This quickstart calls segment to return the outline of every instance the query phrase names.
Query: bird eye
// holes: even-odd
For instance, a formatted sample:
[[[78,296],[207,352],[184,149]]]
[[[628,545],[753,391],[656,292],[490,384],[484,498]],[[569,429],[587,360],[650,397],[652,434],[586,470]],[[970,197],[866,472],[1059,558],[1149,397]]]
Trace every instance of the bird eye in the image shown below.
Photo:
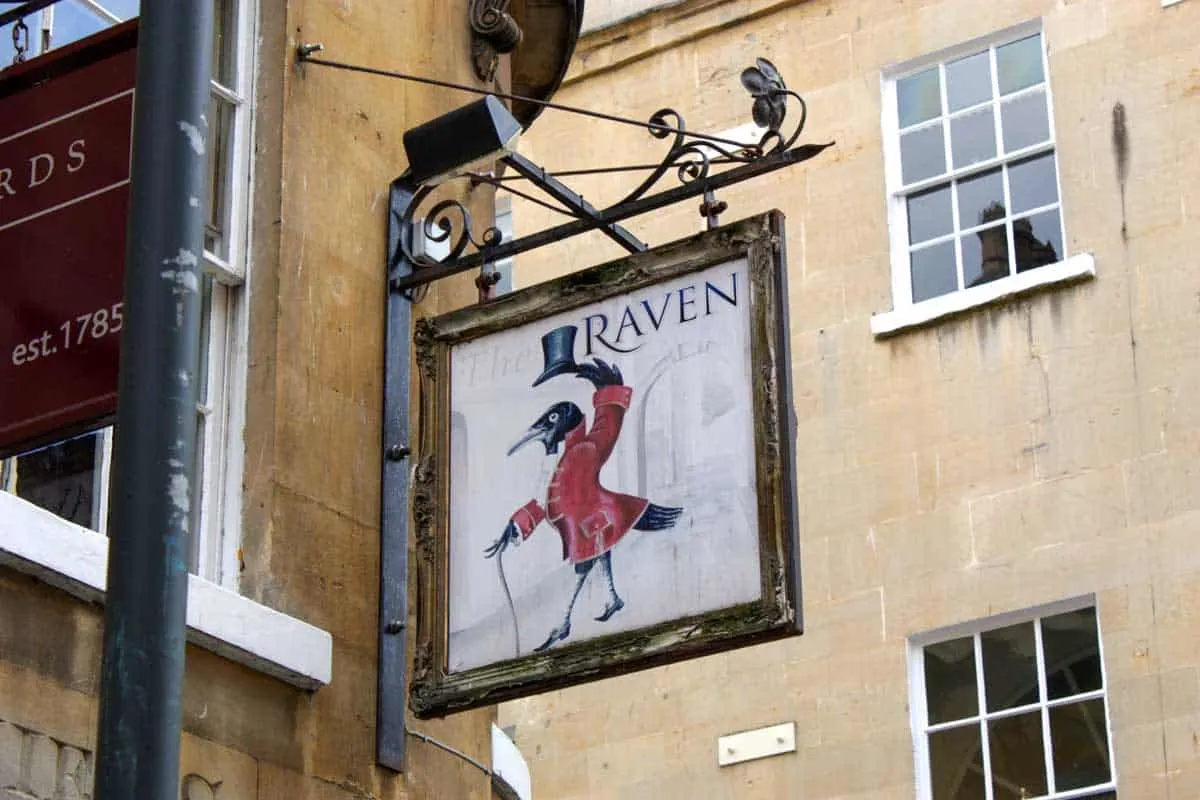
[[[553,412],[548,416],[548,420],[552,423],[557,422],[559,416],[557,412]]]

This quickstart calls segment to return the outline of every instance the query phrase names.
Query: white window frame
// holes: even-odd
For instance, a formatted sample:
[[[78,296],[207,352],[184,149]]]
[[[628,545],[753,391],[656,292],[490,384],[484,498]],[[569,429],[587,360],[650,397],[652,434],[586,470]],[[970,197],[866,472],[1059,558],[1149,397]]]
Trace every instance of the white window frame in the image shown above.
[[[198,412],[203,420],[202,457],[200,468],[200,504],[197,528],[200,533],[196,574],[229,589],[238,589],[246,390],[246,375],[248,367],[249,308],[247,276],[251,244],[248,212],[253,182],[252,142],[254,133],[251,97],[257,76],[256,40],[257,0],[233,0],[236,9],[235,86],[227,87],[211,79],[210,90],[234,106],[234,120],[225,190],[228,201],[223,227],[230,256],[228,261],[205,249],[203,266],[214,282],[208,322],[207,371],[208,397],[201,400]]]
[[[1048,710],[1054,707],[1099,698],[1105,700],[1105,731],[1110,767],[1110,779],[1107,783],[1039,796],[1039,800],[1068,800],[1107,791],[1117,792],[1117,766],[1114,754],[1108,677],[1105,664],[1103,631],[1100,626],[1099,606],[1094,595],[1086,595],[913,635],[908,640],[910,719],[914,748],[917,800],[929,800],[933,795],[928,735],[930,731],[959,727],[967,723],[980,726],[982,756],[986,765],[990,758],[988,750],[987,725],[979,723],[981,719],[995,719],[1026,713],[1036,708],[1041,712],[1045,764],[1048,786],[1053,786],[1054,777],[1049,734]],[[1037,668],[1039,672],[1039,698],[1038,703],[987,713],[983,689],[980,633],[1087,608],[1096,608],[1097,636],[1102,683],[1102,689],[1054,700],[1046,698],[1044,653],[1040,625],[1034,625],[1037,650]],[[977,714],[947,723],[928,724],[928,699],[926,695],[924,649],[930,646],[969,636],[973,638],[975,652],[976,683],[979,693]],[[991,781],[985,781],[987,800],[993,800]]]
[[[198,401],[200,455],[199,472],[198,542],[194,572],[202,577],[231,589],[237,589],[239,535],[241,504],[242,453],[247,356],[248,317],[244,291],[249,255],[249,229],[246,223],[252,179],[252,115],[249,102],[255,78],[255,3],[250,0],[230,0],[235,10],[234,87],[210,79],[210,92],[230,104],[234,115],[223,192],[227,201],[222,227],[229,259],[204,249],[204,272],[213,279],[211,306],[204,326],[208,334],[202,353],[208,392]],[[111,427],[97,432],[97,466],[92,529],[107,533],[108,483],[112,443]],[[109,25],[125,21],[95,0],[75,0]],[[54,5],[41,12],[41,27],[49,32],[53,47]]]
[[[1054,107],[1045,33],[1040,20],[1030,21],[886,69],[881,73],[883,138],[891,262],[893,310],[872,315],[871,332],[880,337],[1042,287],[1094,277],[1095,261],[1089,253],[1072,256],[1061,254],[1059,262],[917,302],[912,297],[907,198],[917,192],[1040,154],[1054,153],[1058,157]],[[947,172],[905,187],[902,175],[897,84],[902,79],[936,66],[941,70],[942,106],[946,108],[944,64],[1035,35],[1040,35],[1049,130],[1049,140],[1011,153],[1003,153],[1000,114],[995,114],[997,156],[956,169],[949,154],[953,142],[944,116]],[[1066,217],[1061,188],[1061,170],[1056,170],[1059,215],[1063,226],[1063,248],[1067,250]],[[992,65],[993,101],[999,96],[994,82],[999,80]],[[1009,221],[1009,253],[1014,248]],[[961,225],[950,234],[955,238],[961,234]]]
[[[198,520],[194,523],[200,536],[195,572],[188,577],[188,641],[302,688],[313,689],[330,682],[332,675],[332,638],[328,632],[264,606],[238,594],[245,409],[249,327],[246,277],[251,245],[248,212],[253,182],[253,88],[256,78],[256,25],[258,0],[230,0],[236,4],[235,88],[212,82],[211,89],[235,106],[229,165],[225,177],[228,202],[223,226],[229,260],[205,250],[203,269],[213,278],[211,306],[205,324],[209,334],[204,354],[208,391],[197,407],[201,428]],[[105,534],[113,429],[97,430],[97,469],[93,480],[105,490],[94,493],[94,530],[80,527],[10,493],[13,475],[6,473],[9,485],[0,486],[0,563],[46,581],[90,602],[102,601],[106,585],[108,540]]]

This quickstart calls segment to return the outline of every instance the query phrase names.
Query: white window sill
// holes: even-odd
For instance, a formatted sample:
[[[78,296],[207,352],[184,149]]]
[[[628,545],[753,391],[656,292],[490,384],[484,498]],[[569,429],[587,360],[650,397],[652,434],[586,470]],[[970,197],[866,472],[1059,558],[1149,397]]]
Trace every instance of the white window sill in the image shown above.
[[[1014,276],[927,300],[910,306],[876,314],[871,317],[871,332],[878,337],[887,336],[976,308],[1027,293],[1036,289],[1084,280],[1095,276],[1095,262],[1092,254],[1086,253],[1069,257],[1062,261],[1020,273]]]
[[[328,632],[269,608],[194,575],[189,575],[187,610],[188,641],[241,664],[270,675],[304,690],[316,689],[330,682],[332,673],[332,637]],[[102,602],[106,585],[108,538],[64,520],[9,493],[0,490],[0,563],[35,577],[90,602]]]

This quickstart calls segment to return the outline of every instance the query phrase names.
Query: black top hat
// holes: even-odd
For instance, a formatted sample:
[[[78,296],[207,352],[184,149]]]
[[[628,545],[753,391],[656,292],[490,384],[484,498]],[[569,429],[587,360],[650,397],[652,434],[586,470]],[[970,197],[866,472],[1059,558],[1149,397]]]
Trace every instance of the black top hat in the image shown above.
[[[544,369],[542,373],[531,385],[535,387],[547,380],[562,374],[573,374],[577,372],[578,368],[573,355],[577,328],[573,325],[566,325],[552,330],[544,335],[541,339],[544,358]]]

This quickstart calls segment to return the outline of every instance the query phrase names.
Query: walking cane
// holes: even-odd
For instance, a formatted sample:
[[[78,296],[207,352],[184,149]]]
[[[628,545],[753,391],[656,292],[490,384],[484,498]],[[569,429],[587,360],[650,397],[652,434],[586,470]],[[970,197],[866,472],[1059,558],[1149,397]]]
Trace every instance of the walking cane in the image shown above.
[[[519,628],[518,619],[513,600],[505,574],[503,564],[503,548],[496,555],[496,561],[498,569],[498,574],[511,616],[512,616],[514,636],[514,657],[520,657],[519,632]]]

